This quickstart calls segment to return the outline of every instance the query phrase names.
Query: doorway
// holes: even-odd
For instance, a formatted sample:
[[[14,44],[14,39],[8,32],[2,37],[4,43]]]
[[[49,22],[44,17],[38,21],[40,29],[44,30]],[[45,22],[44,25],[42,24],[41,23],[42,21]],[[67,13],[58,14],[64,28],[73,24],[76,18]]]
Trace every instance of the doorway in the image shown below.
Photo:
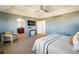
[[[45,35],[46,33],[46,21],[44,20],[39,20],[41,21],[37,21],[37,34]]]

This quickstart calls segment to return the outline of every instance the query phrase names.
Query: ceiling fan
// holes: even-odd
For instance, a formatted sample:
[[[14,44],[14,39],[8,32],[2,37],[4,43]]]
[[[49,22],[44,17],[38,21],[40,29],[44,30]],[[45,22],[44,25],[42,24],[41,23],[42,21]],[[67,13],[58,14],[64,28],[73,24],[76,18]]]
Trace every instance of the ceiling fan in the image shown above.
[[[35,11],[38,12],[43,11],[47,13],[50,11],[46,9],[45,6],[41,5],[40,6],[40,10]]]

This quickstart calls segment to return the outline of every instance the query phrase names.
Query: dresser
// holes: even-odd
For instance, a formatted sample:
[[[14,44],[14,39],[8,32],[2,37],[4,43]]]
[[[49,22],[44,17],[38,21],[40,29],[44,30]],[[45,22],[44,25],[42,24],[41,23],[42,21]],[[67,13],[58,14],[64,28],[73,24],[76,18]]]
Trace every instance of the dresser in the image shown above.
[[[18,37],[19,40],[24,40],[25,38],[24,32],[24,28],[19,28],[17,29]]]

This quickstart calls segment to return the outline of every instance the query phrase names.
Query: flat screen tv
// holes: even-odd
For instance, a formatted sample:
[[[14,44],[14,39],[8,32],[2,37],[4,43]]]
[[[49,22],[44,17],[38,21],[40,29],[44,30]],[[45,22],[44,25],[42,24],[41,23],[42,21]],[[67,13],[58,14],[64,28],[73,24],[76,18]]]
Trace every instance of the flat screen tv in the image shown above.
[[[35,26],[35,21],[29,20],[28,21],[28,26]]]

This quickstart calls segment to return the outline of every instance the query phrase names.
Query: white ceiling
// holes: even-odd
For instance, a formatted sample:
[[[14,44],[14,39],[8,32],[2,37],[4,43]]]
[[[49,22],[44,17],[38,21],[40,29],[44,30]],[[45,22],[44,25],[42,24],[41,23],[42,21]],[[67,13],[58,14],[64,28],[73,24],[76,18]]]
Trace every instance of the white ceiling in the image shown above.
[[[48,10],[50,11],[47,13],[43,11],[35,12],[39,10],[40,10],[40,5],[0,5],[0,11],[9,13],[19,15],[31,17],[41,19],[41,18],[45,18],[49,17],[63,14],[77,11],[79,10],[79,6],[77,5],[44,5],[44,7]]]

